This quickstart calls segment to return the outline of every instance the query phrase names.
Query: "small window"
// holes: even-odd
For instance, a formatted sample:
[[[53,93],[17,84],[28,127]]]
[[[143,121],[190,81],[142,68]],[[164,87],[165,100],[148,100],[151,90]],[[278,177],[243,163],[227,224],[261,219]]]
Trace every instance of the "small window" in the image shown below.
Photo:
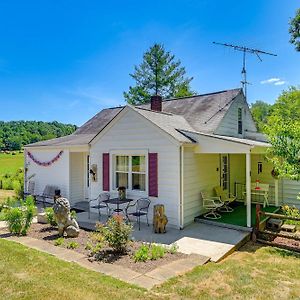
[[[258,162],[258,174],[262,173],[263,171],[263,166],[262,162]]]
[[[243,132],[243,119],[242,112],[242,108],[238,108],[238,134],[242,134]]]
[[[145,191],[146,189],[146,160],[145,156],[133,155],[132,156],[126,155],[115,155],[115,180],[114,188],[118,189],[116,188],[123,186],[130,190]]]

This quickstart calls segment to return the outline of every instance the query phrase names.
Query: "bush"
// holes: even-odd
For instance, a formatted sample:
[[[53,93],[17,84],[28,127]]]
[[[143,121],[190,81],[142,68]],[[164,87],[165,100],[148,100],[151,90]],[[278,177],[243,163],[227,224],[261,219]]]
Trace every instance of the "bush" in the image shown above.
[[[97,230],[103,237],[103,241],[107,242],[108,246],[112,248],[115,252],[121,253],[126,251],[127,249],[128,244],[130,240],[130,235],[132,231],[132,226],[125,223],[122,217],[122,216],[117,215],[110,218],[107,222],[106,226],[103,225],[99,223],[97,225]]]
[[[74,249],[78,248],[79,244],[76,242],[72,241],[68,243],[66,247],[69,249]]]
[[[171,244],[171,245],[168,249],[167,251],[171,254],[176,254],[178,252],[178,248],[179,248],[177,244],[175,243]]]
[[[148,245],[143,245],[135,252],[133,257],[135,262],[144,262],[150,259],[149,253],[149,249],[150,250]]]
[[[152,244],[150,250],[150,259],[152,260],[156,260],[160,258],[163,258],[166,252],[166,250],[163,246],[154,244]]]
[[[62,237],[60,237],[56,239],[54,243],[55,246],[62,246],[64,243],[64,238]]]
[[[75,210],[71,210],[70,212],[71,218],[76,220],[77,219],[77,215]]]
[[[19,207],[11,207],[6,210],[5,217],[6,222],[7,220],[9,231],[12,233],[19,235],[26,235],[28,230],[30,227],[32,223],[33,218],[36,213],[36,208],[34,204],[34,200],[32,196],[28,196],[25,201],[21,201]]]
[[[284,214],[291,217],[300,218],[300,213],[299,209],[294,206],[291,206],[285,205],[281,207],[281,208]],[[285,220],[286,225],[287,224],[298,225],[298,226],[300,225],[300,221],[290,220]]]
[[[54,211],[52,207],[47,207],[49,208],[45,208],[45,213],[47,221],[51,226],[57,226],[57,223],[55,219]]]

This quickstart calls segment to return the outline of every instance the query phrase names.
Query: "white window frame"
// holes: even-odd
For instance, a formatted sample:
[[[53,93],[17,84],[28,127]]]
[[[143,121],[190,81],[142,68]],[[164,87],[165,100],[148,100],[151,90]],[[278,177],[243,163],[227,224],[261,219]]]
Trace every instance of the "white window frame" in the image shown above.
[[[127,192],[128,192],[133,195],[146,196],[148,195],[148,176],[149,178],[148,169],[148,151],[146,150],[114,150],[110,151],[110,165],[112,166],[110,169],[110,190],[117,193],[117,189],[115,185],[116,179],[115,175],[117,171],[116,170],[116,156],[128,156],[130,157],[129,162],[129,171],[127,172],[121,172],[124,173],[128,173],[128,187]],[[138,190],[134,189],[132,189],[132,174],[144,174],[144,172],[132,172],[132,161],[131,157],[133,156],[145,156],[145,191]]]

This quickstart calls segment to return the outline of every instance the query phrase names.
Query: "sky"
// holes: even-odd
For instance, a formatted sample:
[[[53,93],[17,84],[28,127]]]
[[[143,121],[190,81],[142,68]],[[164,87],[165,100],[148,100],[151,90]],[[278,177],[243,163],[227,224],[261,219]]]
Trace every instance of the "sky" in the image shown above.
[[[248,103],[260,100],[273,103],[281,92],[291,85],[300,85],[300,55],[289,42],[288,23],[300,6],[299,0],[222,0],[211,1],[207,0],[122,1],[32,0],[0,0],[0,120],[29,120],[56,121],[81,125],[101,109],[125,104],[122,92],[135,83],[129,75],[135,66],[141,62],[143,53],[155,42],[164,44],[166,50],[171,51],[186,69],[188,75],[194,78],[191,84],[193,90],[200,94],[240,87],[242,60],[242,53],[228,48],[214,45],[213,41],[242,45],[274,53],[279,56],[263,56],[261,63],[255,55],[247,55],[248,89]]]

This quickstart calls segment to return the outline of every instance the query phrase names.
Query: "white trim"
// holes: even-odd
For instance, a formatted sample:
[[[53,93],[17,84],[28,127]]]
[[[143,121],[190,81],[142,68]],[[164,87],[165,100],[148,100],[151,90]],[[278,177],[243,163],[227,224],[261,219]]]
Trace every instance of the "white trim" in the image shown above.
[[[246,195],[247,213],[247,227],[251,227],[251,153],[249,152],[247,153],[246,154]]]
[[[149,170],[148,165],[148,158],[149,150],[147,149],[117,149],[113,150],[109,150],[110,165],[110,191],[113,192],[117,192],[117,190],[114,185],[115,180],[114,176],[115,172],[115,156],[118,155],[130,156],[131,157],[136,155],[137,156],[145,156],[145,191],[143,191],[135,190],[131,189],[132,185],[132,180],[131,176],[128,176],[128,187],[127,191],[131,194],[130,195],[143,197],[148,196],[149,192],[148,187],[149,174],[148,173]],[[129,161],[129,170],[131,170],[131,158]],[[132,172],[133,171],[129,171],[128,174],[132,174]],[[138,172],[133,172],[133,173],[137,173]]]

